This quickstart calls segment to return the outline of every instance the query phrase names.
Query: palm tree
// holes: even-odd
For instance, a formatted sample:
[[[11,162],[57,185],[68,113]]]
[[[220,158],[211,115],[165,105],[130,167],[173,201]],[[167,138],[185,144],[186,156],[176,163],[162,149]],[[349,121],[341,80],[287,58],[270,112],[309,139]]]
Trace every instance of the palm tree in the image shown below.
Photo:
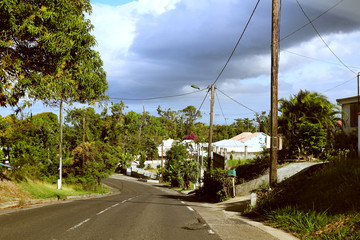
[[[300,129],[301,124],[307,123],[326,130],[328,140],[331,135],[332,130],[336,124],[336,120],[339,120],[338,116],[340,113],[339,107],[327,100],[327,97],[319,93],[300,90],[298,94],[289,96],[289,101],[283,98],[279,100],[280,105],[279,110],[281,113],[279,120],[279,127],[280,133],[284,135],[285,139],[285,145],[287,146],[287,150],[291,153],[297,148],[299,152],[304,152],[304,142],[298,142],[299,136],[304,130]]]

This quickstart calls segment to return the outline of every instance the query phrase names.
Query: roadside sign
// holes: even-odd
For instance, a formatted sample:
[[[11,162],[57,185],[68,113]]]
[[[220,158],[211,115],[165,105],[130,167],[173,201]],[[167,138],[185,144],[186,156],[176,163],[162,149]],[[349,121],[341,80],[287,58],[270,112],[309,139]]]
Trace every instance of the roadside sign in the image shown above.
[[[231,177],[236,177],[236,171],[234,170],[228,170],[228,176]]]

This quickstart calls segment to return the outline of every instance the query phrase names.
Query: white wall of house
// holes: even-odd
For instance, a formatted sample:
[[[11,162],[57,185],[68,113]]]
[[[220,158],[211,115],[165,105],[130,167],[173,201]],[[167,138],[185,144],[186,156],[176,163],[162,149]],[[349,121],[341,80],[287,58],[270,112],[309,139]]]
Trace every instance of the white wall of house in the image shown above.
[[[357,118],[358,120],[357,111],[357,106],[358,100],[357,96],[352,97],[339,99],[336,100],[339,106],[340,105],[342,109],[342,114],[343,128],[344,132],[349,133],[356,130],[357,126]]]

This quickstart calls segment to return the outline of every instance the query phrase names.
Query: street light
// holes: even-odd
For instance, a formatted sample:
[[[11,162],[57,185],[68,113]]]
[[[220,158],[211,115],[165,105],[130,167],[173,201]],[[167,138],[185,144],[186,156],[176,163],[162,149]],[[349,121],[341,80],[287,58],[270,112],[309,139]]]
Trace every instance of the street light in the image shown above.
[[[191,87],[196,89],[201,90],[198,86],[194,85],[191,85]]]

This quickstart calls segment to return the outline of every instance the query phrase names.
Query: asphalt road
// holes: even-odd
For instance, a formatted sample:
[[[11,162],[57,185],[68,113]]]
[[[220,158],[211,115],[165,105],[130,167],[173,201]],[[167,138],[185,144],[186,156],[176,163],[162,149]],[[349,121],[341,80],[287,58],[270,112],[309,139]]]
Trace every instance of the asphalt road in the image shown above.
[[[111,196],[100,198],[74,201],[23,210],[14,211],[6,213],[0,213],[0,240],[14,240],[19,239],[34,240],[80,239],[109,240],[145,239],[158,240],[165,239],[178,240],[203,239],[216,240],[220,239],[193,209],[180,200],[175,193],[170,190],[152,186],[137,182],[114,179],[106,179],[105,183],[119,190],[119,193]]]

